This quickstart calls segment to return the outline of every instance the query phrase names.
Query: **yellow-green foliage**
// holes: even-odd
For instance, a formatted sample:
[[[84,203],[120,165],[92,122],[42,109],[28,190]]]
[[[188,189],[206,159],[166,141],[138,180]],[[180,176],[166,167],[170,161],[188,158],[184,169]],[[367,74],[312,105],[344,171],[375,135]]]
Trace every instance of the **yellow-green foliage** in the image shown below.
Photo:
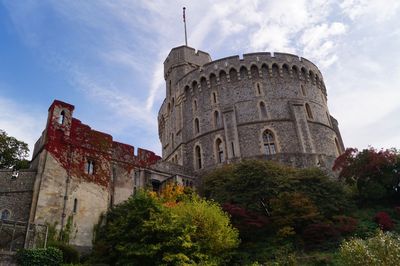
[[[215,255],[219,254],[224,251],[237,247],[238,243],[238,230],[232,227],[228,215],[222,211],[220,207],[217,203],[198,198],[191,201],[186,201],[181,203],[176,206],[171,208],[171,211],[178,216],[180,221],[184,224],[190,224],[195,226],[195,230],[191,235],[192,240],[199,243],[202,249]]]
[[[371,265],[374,266],[381,266],[398,265],[400,261],[400,236],[389,233],[384,233],[380,230],[375,236],[365,240],[359,239],[354,239],[343,242],[339,251],[339,257],[340,265],[357,266]]]

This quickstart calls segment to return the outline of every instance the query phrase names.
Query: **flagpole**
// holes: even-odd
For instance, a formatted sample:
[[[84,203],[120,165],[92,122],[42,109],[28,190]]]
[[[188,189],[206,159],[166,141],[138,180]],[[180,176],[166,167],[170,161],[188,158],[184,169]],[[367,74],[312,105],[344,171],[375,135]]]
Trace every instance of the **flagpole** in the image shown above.
[[[186,47],[188,45],[187,42],[187,37],[186,22],[185,11],[186,7],[183,7],[183,17],[184,27],[185,39],[185,43]]]

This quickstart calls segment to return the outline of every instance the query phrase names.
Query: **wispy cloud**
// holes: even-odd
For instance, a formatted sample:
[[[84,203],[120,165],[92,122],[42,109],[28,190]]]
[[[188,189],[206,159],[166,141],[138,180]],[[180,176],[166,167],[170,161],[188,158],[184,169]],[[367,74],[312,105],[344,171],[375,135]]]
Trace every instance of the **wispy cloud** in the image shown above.
[[[41,112],[35,105],[21,105],[21,103],[12,100],[4,96],[0,95],[0,129],[5,130],[7,134],[27,143],[28,143],[30,151],[30,155],[32,155],[34,145],[36,141],[40,136],[46,122],[46,113]]]
[[[127,123],[133,123],[147,131],[156,132],[156,114],[165,94],[165,87],[162,64],[170,49],[183,43],[182,6],[186,6],[190,46],[210,52],[214,59],[232,54],[259,51],[279,51],[296,53],[313,61],[322,69],[328,89],[331,113],[338,116],[345,142],[349,146],[380,143],[376,135],[363,138],[358,137],[366,128],[373,132],[373,125],[382,125],[382,121],[389,121],[399,104],[394,100],[400,97],[396,89],[400,86],[400,81],[396,80],[400,73],[400,53],[397,48],[400,44],[400,32],[396,27],[400,22],[400,2],[393,0],[378,1],[356,0],[344,0],[339,2],[331,0],[267,1],[252,0],[224,1],[165,1],[161,0],[147,1],[121,1],[73,2],[60,0],[23,3],[5,1],[5,3],[22,39],[44,53],[43,57],[50,66],[55,66],[57,72],[62,73],[78,92],[86,95],[86,101],[98,102],[118,119],[123,119]],[[74,40],[69,47],[59,43],[51,43],[42,32],[45,28],[45,9],[51,9],[51,14],[67,26],[68,33]]]

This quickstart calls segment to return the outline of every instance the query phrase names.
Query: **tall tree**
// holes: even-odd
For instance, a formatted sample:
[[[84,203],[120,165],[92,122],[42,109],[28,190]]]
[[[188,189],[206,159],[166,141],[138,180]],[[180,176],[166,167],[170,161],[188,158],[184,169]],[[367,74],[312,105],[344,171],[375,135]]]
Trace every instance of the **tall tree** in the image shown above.
[[[190,196],[185,197],[182,189],[174,188],[165,193],[160,197],[151,193],[140,191],[126,201],[109,211],[105,219],[98,228],[94,245],[94,260],[112,265],[223,265],[229,258],[230,253],[239,243],[237,230],[230,225],[229,217],[220,208],[216,203],[203,200],[195,196]]]
[[[400,155],[398,151],[394,149],[386,150],[377,150],[373,148],[366,149],[359,151],[353,148],[348,148],[343,154],[336,159],[333,169],[340,171],[339,175],[346,183],[356,185],[360,197],[366,199],[382,199],[400,195]]]
[[[29,162],[27,159],[29,151],[28,144],[22,141],[20,141],[13,137],[8,135],[4,130],[0,130],[0,169],[5,168],[15,167],[18,169],[25,168],[29,168]]]

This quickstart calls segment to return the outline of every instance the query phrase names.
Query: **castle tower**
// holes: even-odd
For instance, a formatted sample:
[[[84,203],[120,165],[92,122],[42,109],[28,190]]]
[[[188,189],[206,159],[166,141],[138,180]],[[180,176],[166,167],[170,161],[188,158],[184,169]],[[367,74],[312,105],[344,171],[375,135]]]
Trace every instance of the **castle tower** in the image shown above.
[[[295,55],[280,53],[260,53],[246,54],[241,58],[234,56],[211,61],[209,55],[203,52],[194,53],[194,49],[185,46],[172,49],[164,64],[167,93],[166,98],[159,112],[159,134],[162,145],[163,160],[182,165],[198,173],[213,169],[219,165],[247,158],[255,158],[276,160],[293,166],[304,167],[320,166],[329,169],[336,157],[344,151],[344,147],[336,120],[330,115],[327,105],[327,94],[322,75],[317,67],[310,61]]]
[[[182,157],[185,151],[182,142],[183,138],[181,130],[183,126],[182,116],[185,111],[183,107],[183,88],[179,82],[187,73],[200,68],[207,63],[211,62],[211,58],[207,52],[197,51],[193,48],[186,46],[181,46],[172,49],[164,62],[164,77],[166,81],[166,99],[161,107],[162,111],[159,112],[158,120],[159,124],[159,136],[163,146],[162,153],[163,157],[170,157],[173,162],[183,164]]]

